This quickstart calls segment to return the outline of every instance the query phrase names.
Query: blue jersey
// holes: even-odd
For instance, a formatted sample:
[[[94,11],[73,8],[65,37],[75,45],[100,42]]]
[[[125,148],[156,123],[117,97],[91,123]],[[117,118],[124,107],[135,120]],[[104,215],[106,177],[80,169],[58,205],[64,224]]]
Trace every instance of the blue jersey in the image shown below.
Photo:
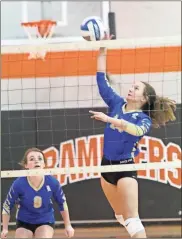
[[[40,188],[35,188],[31,183],[27,177],[21,177],[16,179],[12,185],[9,191],[6,199],[3,205],[3,214],[10,214],[11,210],[16,203],[18,207],[17,211],[16,219],[24,222],[33,224],[46,223],[54,223],[55,221],[54,216],[54,212],[52,198],[57,202],[60,211],[64,211],[66,208],[66,200],[61,186],[57,179],[52,176],[44,176],[43,181],[39,187]]]
[[[136,125],[135,130],[142,131],[142,133],[134,135],[130,134],[115,127],[111,124],[107,122],[104,132],[104,146],[103,153],[106,158],[110,160],[123,160],[133,158],[139,154],[138,143],[143,136],[149,132],[151,125],[151,119],[145,114],[141,111],[134,111],[126,112],[125,108],[127,103],[125,99],[116,94],[110,85],[104,73],[98,72],[97,75],[97,82],[99,90],[101,96],[109,108],[109,116],[112,117],[125,120],[132,124]]]

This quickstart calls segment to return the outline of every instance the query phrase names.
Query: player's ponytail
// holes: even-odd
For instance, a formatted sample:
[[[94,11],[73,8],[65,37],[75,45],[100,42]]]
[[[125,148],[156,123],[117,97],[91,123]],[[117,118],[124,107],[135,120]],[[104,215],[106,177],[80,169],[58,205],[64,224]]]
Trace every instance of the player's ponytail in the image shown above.
[[[176,106],[175,102],[165,97],[161,97],[157,96],[154,105],[154,109],[152,113],[152,118],[153,126],[158,128],[161,124],[162,125],[164,126],[167,122],[171,121],[175,121],[176,119],[175,114],[174,116],[175,109],[176,111]]]
[[[167,122],[172,121],[174,121],[176,118],[174,114],[174,113],[176,109],[176,103],[172,100],[168,99],[167,97],[163,97],[157,96],[153,87],[149,84],[145,82],[142,83],[145,84],[144,96],[145,96],[147,100],[146,104],[144,104],[142,108],[143,112],[147,114],[151,118],[153,127],[158,128],[161,126],[164,126]]]

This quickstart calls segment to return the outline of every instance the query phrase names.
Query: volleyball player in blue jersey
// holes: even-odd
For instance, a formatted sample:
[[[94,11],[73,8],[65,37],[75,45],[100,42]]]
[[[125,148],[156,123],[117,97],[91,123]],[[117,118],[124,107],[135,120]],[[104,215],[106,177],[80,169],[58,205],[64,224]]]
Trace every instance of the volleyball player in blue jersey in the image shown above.
[[[126,98],[125,99],[116,94],[110,85],[108,80],[109,78],[106,73],[106,54],[107,52],[105,48],[101,48],[98,56],[97,71],[97,82],[100,94],[103,99],[109,108],[109,114],[107,115],[101,112],[89,111],[92,115],[91,118],[102,121],[106,123],[104,134],[104,144],[102,165],[130,164],[134,163],[134,157],[138,155],[139,151],[137,146],[142,137],[150,131],[151,126],[158,127],[166,124],[166,122],[175,120],[174,112],[176,108],[174,101],[165,98],[157,96],[153,87],[147,83],[141,82],[134,82],[133,86],[130,89]],[[136,238],[146,238],[146,234],[138,213],[138,191],[137,174],[134,170],[129,172],[124,172],[102,173],[101,179],[101,183],[104,193],[115,213],[115,215],[119,223],[125,227],[131,237]]]
[[[5,201],[3,205],[2,220],[2,227],[1,238],[6,238],[8,233],[8,226],[10,218],[10,214],[13,207],[16,204],[18,208],[16,216],[17,223],[16,227],[15,238],[52,238],[54,233],[54,225],[55,221],[54,216],[54,212],[52,198],[58,204],[60,212],[64,222],[65,228],[65,233],[69,238],[74,236],[74,230],[71,225],[66,199],[61,186],[58,180],[52,176],[30,176],[26,177],[20,177],[15,180],[12,185],[8,193]],[[25,152],[25,154],[21,164],[25,169],[43,169],[45,166],[45,159],[44,155],[42,151],[36,148],[31,148]]]

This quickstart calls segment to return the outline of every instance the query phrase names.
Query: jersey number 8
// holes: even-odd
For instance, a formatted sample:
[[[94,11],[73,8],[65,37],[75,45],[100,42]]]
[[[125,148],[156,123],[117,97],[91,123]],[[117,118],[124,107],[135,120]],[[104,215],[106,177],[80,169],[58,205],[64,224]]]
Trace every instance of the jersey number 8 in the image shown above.
[[[42,198],[38,196],[35,196],[34,199],[34,208],[40,208],[42,205]]]

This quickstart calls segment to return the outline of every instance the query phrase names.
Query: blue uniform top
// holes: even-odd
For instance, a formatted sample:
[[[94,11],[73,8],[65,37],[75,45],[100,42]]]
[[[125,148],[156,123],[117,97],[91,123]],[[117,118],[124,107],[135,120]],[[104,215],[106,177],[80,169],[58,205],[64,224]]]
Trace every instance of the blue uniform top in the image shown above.
[[[16,179],[13,183],[9,191],[6,199],[3,205],[3,214],[10,214],[11,210],[16,203],[18,207],[17,211],[16,219],[24,222],[33,224],[46,223],[55,223],[54,215],[54,211],[53,207],[52,198],[57,202],[60,211],[64,211],[66,208],[66,200],[61,186],[57,179],[52,176],[44,176],[43,181],[39,187],[40,188],[35,188],[28,179],[27,177],[21,177]]]
[[[109,160],[123,160],[133,158],[139,154],[138,143],[143,136],[149,132],[152,123],[150,117],[141,111],[134,111],[126,112],[125,107],[127,103],[125,99],[116,94],[110,85],[106,78],[105,73],[99,72],[97,74],[97,81],[99,92],[101,96],[105,102],[109,107],[109,116],[112,117],[125,120],[129,122],[128,127],[131,127],[130,131],[134,133],[130,134],[114,127],[114,125],[107,123],[104,133],[104,146],[103,153],[105,157]]]

